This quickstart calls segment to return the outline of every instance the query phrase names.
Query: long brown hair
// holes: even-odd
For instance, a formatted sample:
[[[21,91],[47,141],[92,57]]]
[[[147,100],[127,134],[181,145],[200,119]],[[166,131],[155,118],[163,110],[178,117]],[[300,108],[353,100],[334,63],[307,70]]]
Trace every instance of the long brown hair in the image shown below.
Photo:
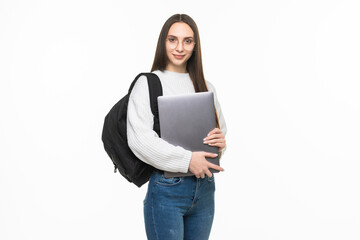
[[[179,22],[183,22],[189,25],[194,33],[195,44],[192,55],[187,62],[186,69],[192,81],[194,86],[195,92],[204,92],[208,91],[205,80],[203,71],[200,39],[199,32],[196,24],[194,20],[189,16],[185,14],[175,14],[168,19],[164,24],[161,31],[159,36],[155,55],[151,71],[160,70],[162,71],[165,70],[168,60],[166,52],[165,42],[170,28],[174,23]]]

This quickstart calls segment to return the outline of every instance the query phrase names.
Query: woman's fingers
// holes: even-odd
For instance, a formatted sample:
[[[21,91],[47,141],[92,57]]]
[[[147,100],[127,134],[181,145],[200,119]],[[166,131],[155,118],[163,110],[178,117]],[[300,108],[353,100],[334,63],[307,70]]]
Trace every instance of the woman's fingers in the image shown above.
[[[205,144],[206,140],[207,141],[214,139],[225,138],[224,134],[222,132],[219,128],[214,128],[213,130],[209,132],[208,136],[207,136],[203,139]]]
[[[223,134],[216,134],[212,135],[203,139],[203,143],[206,144],[211,143],[224,142],[225,140],[225,138]]]
[[[224,136],[221,132],[221,134],[219,133],[217,134],[213,134],[208,136],[203,139],[205,140],[209,140],[219,138],[224,138]]]
[[[224,169],[218,165],[208,162],[209,164],[208,163],[208,168],[210,168],[220,171],[224,171]]]
[[[206,160],[206,156],[207,157],[213,158],[219,155],[215,153],[205,152],[193,152],[192,155],[190,162],[189,169],[197,178],[203,178],[207,175],[209,177],[213,176],[212,175],[210,168],[212,168],[219,171],[225,170],[221,167]]]
[[[218,128],[214,128],[213,130],[209,132],[208,136],[203,139],[203,142],[204,144],[208,144],[210,146],[214,146],[219,147],[220,150],[222,150],[226,145],[225,137],[221,130]]]
[[[206,144],[211,145],[209,146],[214,146],[223,147],[226,143],[225,139],[224,137],[220,137],[220,138],[207,139],[205,139],[203,143]]]
[[[225,139],[223,138],[215,138],[217,139],[206,140],[205,139],[204,144],[209,144],[220,143],[224,143],[225,141]]]
[[[209,136],[213,134],[220,133],[222,132],[219,128],[215,128],[209,132],[208,135]]]
[[[212,177],[212,174],[210,170],[209,169],[206,171],[206,175],[210,178]]]

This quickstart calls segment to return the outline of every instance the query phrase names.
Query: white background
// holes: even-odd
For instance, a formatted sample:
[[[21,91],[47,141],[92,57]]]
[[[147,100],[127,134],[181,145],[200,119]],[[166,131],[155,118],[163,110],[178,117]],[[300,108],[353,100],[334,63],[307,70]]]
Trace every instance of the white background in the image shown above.
[[[205,78],[215,85],[228,127],[228,147],[222,162],[225,172],[216,175],[216,212],[211,239],[267,240],[328,239],[360,239],[360,82],[360,9],[356,1],[285,0],[221,1],[92,1],[78,0],[48,1],[0,0],[0,145],[0,240],[25,239],[43,240],[70,239],[146,239],[141,208],[147,186],[138,188],[113,172],[113,166],[102,145],[101,136],[104,117],[113,105],[125,94],[130,83],[139,72],[150,71],[159,34],[164,21],[175,13],[186,13],[196,21],[200,31]]]

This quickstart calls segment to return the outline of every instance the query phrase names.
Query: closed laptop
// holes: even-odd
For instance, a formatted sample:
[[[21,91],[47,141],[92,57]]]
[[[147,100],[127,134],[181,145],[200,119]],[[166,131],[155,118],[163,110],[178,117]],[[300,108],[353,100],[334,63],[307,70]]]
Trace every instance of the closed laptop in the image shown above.
[[[216,117],[214,103],[214,97],[213,92],[202,92],[198,93],[194,93],[181,95],[163,96],[158,97],[158,103],[159,115],[161,138],[170,143],[176,146],[180,146],[187,150],[193,151],[204,151],[218,154],[218,147],[208,145],[203,143],[203,139],[207,136],[208,133],[216,127]],[[165,177],[172,177],[189,176],[193,175],[190,171],[187,173],[183,173],[165,172]],[[207,160],[215,164],[219,165],[219,157],[214,158],[207,158]],[[219,172],[216,170],[210,169],[211,172]]]

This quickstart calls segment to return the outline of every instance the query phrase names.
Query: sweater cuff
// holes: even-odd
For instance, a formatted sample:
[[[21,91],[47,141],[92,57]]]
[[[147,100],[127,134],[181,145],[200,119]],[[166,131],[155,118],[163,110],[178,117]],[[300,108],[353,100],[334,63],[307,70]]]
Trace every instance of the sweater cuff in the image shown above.
[[[183,173],[187,173],[189,169],[189,166],[192,155],[192,152],[190,151],[186,151],[184,155],[183,161],[181,162],[183,162],[183,166],[181,166],[181,169],[180,167],[179,172]]]
[[[226,150],[227,146],[224,147],[226,148],[223,148],[220,152],[220,160],[224,154]]]

